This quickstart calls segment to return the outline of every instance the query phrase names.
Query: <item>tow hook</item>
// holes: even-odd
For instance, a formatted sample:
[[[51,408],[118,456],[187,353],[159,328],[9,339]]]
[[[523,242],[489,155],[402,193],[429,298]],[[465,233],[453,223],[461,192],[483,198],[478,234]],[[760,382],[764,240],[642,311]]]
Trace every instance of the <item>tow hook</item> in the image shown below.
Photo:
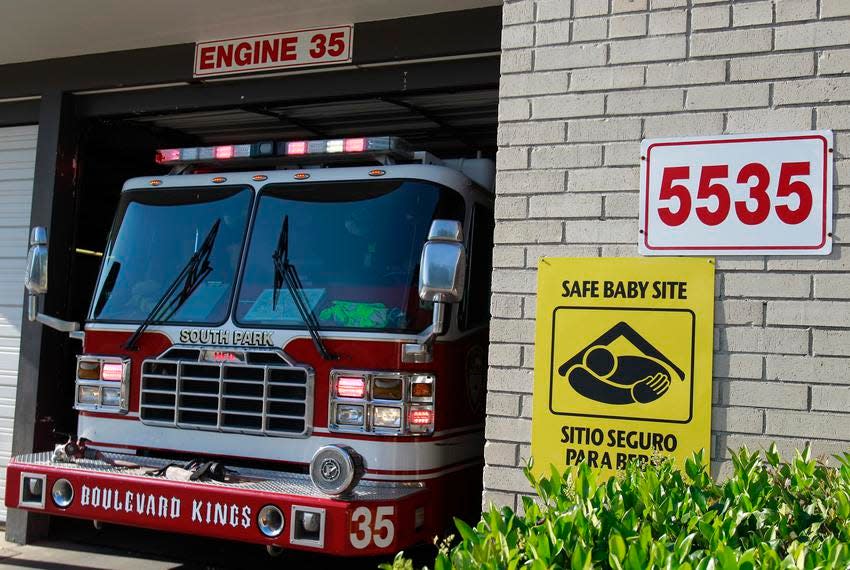
[[[282,547],[274,545],[266,545],[267,554],[271,557],[278,557],[282,555],[284,551]]]

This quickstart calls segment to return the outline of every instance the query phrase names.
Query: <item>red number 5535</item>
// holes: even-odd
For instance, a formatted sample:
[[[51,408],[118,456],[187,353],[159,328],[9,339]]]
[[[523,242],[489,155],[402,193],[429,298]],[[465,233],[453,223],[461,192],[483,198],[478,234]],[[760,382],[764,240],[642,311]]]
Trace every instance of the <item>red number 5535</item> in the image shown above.
[[[762,163],[753,162],[745,165],[738,172],[735,179],[738,184],[749,186],[748,198],[733,200],[725,183],[729,178],[729,165],[706,165],[701,168],[696,198],[704,204],[694,207],[691,191],[681,182],[689,180],[691,174],[689,166],[671,166],[664,168],[659,199],[668,201],[667,205],[658,208],[658,216],[666,226],[681,226],[695,212],[698,219],[707,226],[715,226],[724,222],[733,210],[737,218],[745,225],[758,225],[765,221],[772,209],[783,223],[793,225],[802,223],[810,215],[813,200],[811,188],[802,180],[793,178],[810,175],[810,162],[783,162],[780,168],[776,198],[784,198],[797,195],[797,205],[793,208],[786,204],[772,204],[772,197],[767,191],[770,185],[770,172]],[[713,208],[704,202],[712,197],[717,199]],[[676,204],[668,202],[675,199]]]

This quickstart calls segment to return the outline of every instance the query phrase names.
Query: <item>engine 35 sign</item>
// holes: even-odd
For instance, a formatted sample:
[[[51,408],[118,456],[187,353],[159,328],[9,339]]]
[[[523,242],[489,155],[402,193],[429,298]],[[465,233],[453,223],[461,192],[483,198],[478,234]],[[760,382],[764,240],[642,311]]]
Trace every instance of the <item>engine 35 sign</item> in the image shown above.
[[[197,43],[195,50],[194,77],[202,77],[328,64],[350,62],[352,57],[353,26],[347,25],[328,28],[321,28],[203,42]]]
[[[539,469],[547,470],[550,462],[560,470],[585,462],[609,475],[631,460],[646,460],[655,455],[670,456],[681,462],[694,451],[704,450],[707,461],[710,449],[710,412],[712,375],[714,267],[712,259],[652,259],[624,258],[576,259],[552,258],[541,260],[538,267],[537,323],[535,357],[532,454]]]
[[[831,251],[833,144],[832,131],[813,131],[760,135],[738,135],[695,138],[643,140],[641,147],[640,220],[639,252],[644,255],[671,255],[692,254],[707,255],[788,254],[826,255]]]

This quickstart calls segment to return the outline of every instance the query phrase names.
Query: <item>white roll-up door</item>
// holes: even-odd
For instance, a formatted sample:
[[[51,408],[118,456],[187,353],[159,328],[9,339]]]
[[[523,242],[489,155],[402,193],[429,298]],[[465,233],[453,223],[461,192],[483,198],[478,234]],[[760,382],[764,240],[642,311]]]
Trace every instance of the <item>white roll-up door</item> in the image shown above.
[[[20,335],[22,314],[23,280],[27,251],[37,134],[37,126],[0,128],[0,466],[0,497],[5,496],[5,470],[11,451],[19,357]],[[6,521],[6,509],[0,499],[0,520]]]

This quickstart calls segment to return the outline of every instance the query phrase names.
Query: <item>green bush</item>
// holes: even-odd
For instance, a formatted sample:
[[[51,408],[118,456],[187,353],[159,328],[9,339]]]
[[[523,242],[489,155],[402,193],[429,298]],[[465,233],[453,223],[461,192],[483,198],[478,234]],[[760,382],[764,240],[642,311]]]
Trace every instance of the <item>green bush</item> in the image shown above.
[[[788,463],[782,462],[774,446],[763,455],[745,448],[733,456],[734,473],[724,482],[717,484],[707,475],[702,454],[694,454],[685,464],[684,474],[668,461],[629,466],[621,476],[599,483],[592,470],[584,466],[562,476],[553,468],[550,477],[535,478],[529,466],[524,470],[538,498],[523,497],[524,515],[505,507],[500,511],[493,506],[474,528],[456,520],[460,540],[454,547],[444,542],[433,564],[435,570],[484,568],[489,569],[607,568],[632,570],[657,569],[850,569],[850,454],[843,454],[834,468],[812,458],[808,448]],[[401,554],[383,569],[412,568],[412,563]]]

